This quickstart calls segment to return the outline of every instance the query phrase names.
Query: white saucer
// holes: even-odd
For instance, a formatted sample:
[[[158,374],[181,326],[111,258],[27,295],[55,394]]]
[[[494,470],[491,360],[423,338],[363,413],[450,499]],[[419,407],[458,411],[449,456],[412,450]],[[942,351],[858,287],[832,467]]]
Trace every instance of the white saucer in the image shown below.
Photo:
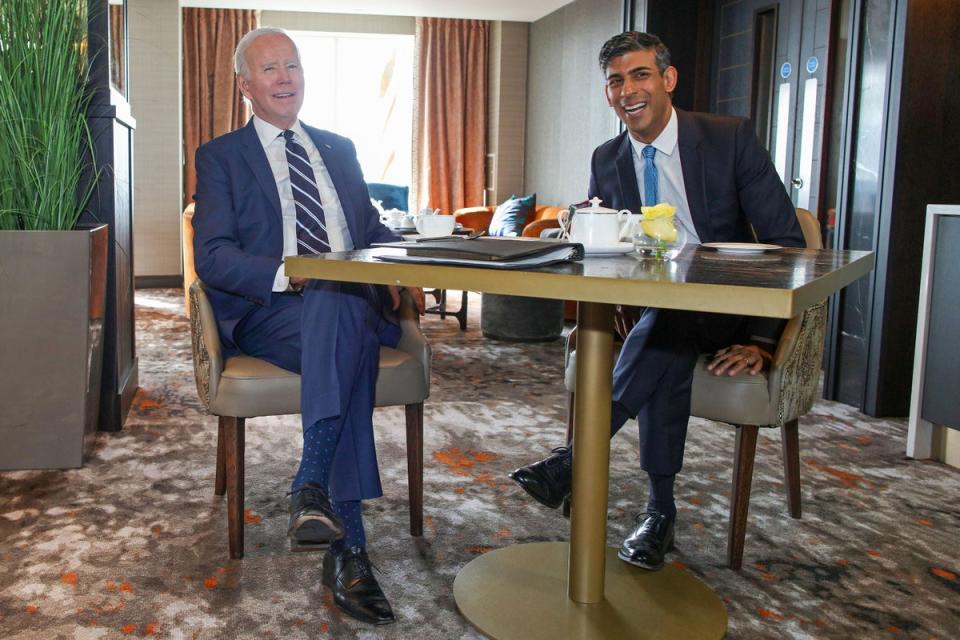
[[[713,249],[721,253],[742,254],[758,254],[770,251],[777,251],[783,248],[778,245],[755,243],[713,242],[701,244],[702,247]]]
[[[590,246],[584,245],[585,255],[592,256],[608,256],[625,254],[633,251],[634,247],[633,243],[629,242],[621,242],[614,245],[602,246]]]

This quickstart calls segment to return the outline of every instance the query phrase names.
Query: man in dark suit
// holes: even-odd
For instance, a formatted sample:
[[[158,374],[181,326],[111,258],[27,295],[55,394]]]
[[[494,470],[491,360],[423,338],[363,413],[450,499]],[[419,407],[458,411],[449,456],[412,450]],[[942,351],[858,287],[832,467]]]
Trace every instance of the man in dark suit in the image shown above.
[[[677,71],[670,63],[669,51],[655,35],[629,31],[609,39],[602,48],[599,61],[606,78],[605,97],[627,130],[596,149],[591,160],[590,197],[599,196],[608,207],[638,211],[641,206],[666,202],[676,206],[675,223],[683,226],[691,242],[752,242],[751,226],[761,242],[790,246],[804,246],[802,233],[792,204],[769,158],[746,120],[686,112],[673,108],[671,94],[677,83]],[[631,417],[637,417],[640,431],[641,467],[648,474],[649,494],[645,513],[638,515],[636,527],[617,553],[622,560],[645,569],[659,569],[673,543],[676,508],[673,496],[674,478],[681,468],[690,407],[693,370],[700,353],[716,353],[708,368],[716,375],[734,375],[744,370],[755,375],[767,366],[783,324],[779,321],[663,309],[618,309],[616,327],[625,341],[613,373],[612,435]],[[556,509],[570,494],[572,454],[570,447],[560,447],[547,459],[516,470],[510,476],[539,502]]]
[[[283,256],[366,248],[372,243],[398,239],[380,222],[368,194],[353,144],[348,139],[303,124],[297,119],[303,101],[304,81],[297,47],[281,29],[261,28],[246,34],[238,44],[235,59],[239,88],[253,108],[254,116],[246,126],[203,145],[197,151],[198,182],[194,220],[196,266],[214,308],[225,356],[246,353],[301,374],[304,445],[300,466],[291,486],[289,535],[294,549],[325,549],[322,583],[333,591],[335,603],[355,618],[377,624],[393,622],[394,614],[370,568],[359,501],[382,495],[375,451],[372,420],[380,344],[395,346],[401,334],[392,312],[399,304],[399,290],[285,277]],[[410,290],[422,313],[423,290]]]

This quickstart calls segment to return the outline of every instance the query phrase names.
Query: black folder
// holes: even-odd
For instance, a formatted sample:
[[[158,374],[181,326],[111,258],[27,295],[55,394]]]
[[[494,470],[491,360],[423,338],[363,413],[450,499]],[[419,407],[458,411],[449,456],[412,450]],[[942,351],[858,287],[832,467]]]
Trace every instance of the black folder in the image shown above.
[[[382,260],[402,262],[457,264],[511,268],[519,268],[527,266],[541,266],[554,263],[581,260],[584,256],[583,244],[545,240],[493,237],[467,238],[455,237],[425,238],[418,241],[407,241],[374,244],[374,246],[406,249],[406,255],[398,254],[378,256]]]

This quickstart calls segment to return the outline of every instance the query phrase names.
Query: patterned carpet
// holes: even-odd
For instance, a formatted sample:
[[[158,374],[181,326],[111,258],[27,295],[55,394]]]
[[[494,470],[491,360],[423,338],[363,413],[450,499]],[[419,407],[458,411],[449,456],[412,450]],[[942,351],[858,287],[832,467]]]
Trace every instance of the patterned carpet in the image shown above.
[[[432,395],[425,409],[425,537],[414,541],[408,535],[402,407],[379,410],[376,419],[385,497],[365,505],[371,554],[401,622],[388,628],[368,628],[339,614],[321,588],[319,555],[289,553],[285,538],[287,489],[299,455],[299,417],[252,419],[247,426],[246,557],[239,562],[227,559],[225,502],[213,495],[216,420],[203,412],[194,389],[187,327],[180,290],[149,290],[137,292],[137,336],[141,388],[123,432],[99,435],[91,460],[80,470],[0,473],[0,639],[183,638],[478,638],[457,612],[451,590],[457,571],[476,555],[511,543],[566,539],[568,521],[526,499],[505,476],[508,471],[547,452],[563,439],[562,344],[497,344],[479,333],[479,297],[472,296],[468,331],[460,333],[455,320],[428,316],[422,324],[435,349]],[[701,578],[723,598],[730,614],[729,638],[956,638],[960,629],[960,473],[944,466],[904,459],[905,420],[872,420],[843,405],[821,401],[800,425],[804,515],[798,522],[785,515],[778,431],[761,434],[743,569],[739,574],[724,567],[732,429],[696,419],[691,425],[685,467],[677,488],[680,513],[673,564]],[[645,483],[638,478],[636,431],[629,426],[613,441],[608,543],[616,546],[633,524],[632,514],[644,503]]]

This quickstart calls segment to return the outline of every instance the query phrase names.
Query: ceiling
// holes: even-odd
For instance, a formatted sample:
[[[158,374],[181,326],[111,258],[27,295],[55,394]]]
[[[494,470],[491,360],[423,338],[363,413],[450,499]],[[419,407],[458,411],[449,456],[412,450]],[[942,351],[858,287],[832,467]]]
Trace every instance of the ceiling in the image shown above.
[[[311,12],[460,18],[533,22],[570,3],[573,0],[364,0],[360,2],[353,0],[181,0],[181,6],[272,10],[277,11],[307,11]]]

